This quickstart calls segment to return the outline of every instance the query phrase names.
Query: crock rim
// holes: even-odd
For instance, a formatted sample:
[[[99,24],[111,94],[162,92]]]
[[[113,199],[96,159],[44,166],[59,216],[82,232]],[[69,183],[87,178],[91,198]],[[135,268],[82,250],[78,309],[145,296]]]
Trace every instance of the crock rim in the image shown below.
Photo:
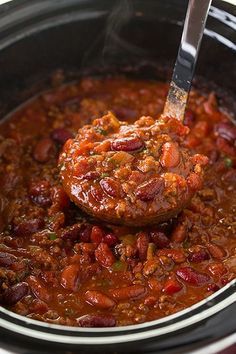
[[[58,343],[99,345],[130,342],[164,336],[169,333],[173,333],[203,321],[215,315],[236,302],[236,278],[215,293],[190,307],[166,317],[152,321],[134,325],[118,327],[94,328],[89,328],[73,327],[61,325],[51,324],[28,318],[14,313],[1,307],[0,312],[2,316],[0,319],[0,327],[19,334],[36,339]]]
[[[194,305],[172,315],[156,320],[130,326],[107,328],[86,328],[65,326],[45,323],[22,316],[16,314],[3,308],[0,308],[0,315],[4,316],[0,318],[0,327],[7,329],[11,332],[18,333],[30,337],[47,341],[72,344],[85,344],[94,345],[122,343],[135,341],[139,341],[150,338],[157,337],[174,332],[200,322],[208,318],[221,311],[225,308],[236,302],[236,294],[235,290],[236,284],[236,278],[214,294],[199,302]],[[16,0],[12,0],[0,6],[6,5],[6,12],[11,10]],[[225,3],[235,9],[236,6],[228,3]],[[220,298],[219,302],[213,304],[211,303]],[[18,37],[15,42],[21,39],[25,37]],[[29,3],[29,1],[20,0],[21,2]],[[231,19],[228,22],[234,23]],[[88,337],[81,337],[86,334]],[[199,308],[202,312],[198,313]],[[81,336],[77,337],[79,333]]]

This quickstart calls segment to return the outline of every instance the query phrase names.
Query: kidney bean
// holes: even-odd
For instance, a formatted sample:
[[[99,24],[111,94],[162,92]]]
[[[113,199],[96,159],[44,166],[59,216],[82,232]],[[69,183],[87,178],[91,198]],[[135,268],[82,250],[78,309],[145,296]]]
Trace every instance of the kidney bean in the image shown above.
[[[156,248],[156,246],[153,242],[149,242],[147,252],[147,260],[152,260],[154,257],[155,252]]]
[[[167,272],[171,270],[174,266],[174,262],[171,258],[164,256],[159,256],[160,265],[161,264],[163,269]]]
[[[13,236],[7,236],[4,241],[5,245],[9,247],[14,249],[19,248],[21,248],[23,246],[24,242],[24,238],[22,237],[15,237],[15,235],[11,235]],[[25,254],[23,251],[24,255],[28,253],[26,252]],[[7,253],[8,251],[8,249],[6,249]],[[12,251],[10,250],[9,250],[10,253]],[[22,253],[22,250],[21,251]]]
[[[192,132],[198,139],[202,139],[206,137],[209,131],[209,125],[207,121],[198,121],[195,125],[192,130]]]
[[[218,110],[218,106],[217,99],[214,92],[211,92],[208,97],[207,99],[208,100],[204,102],[203,105],[205,112],[210,115],[214,115]]]
[[[100,182],[100,184],[105,193],[112,197],[120,197],[123,195],[122,190],[122,188],[119,182],[114,179],[109,177],[104,177]]]
[[[154,306],[157,302],[158,301],[157,297],[153,296],[149,296],[145,298],[144,303],[145,305],[153,307],[151,306]]]
[[[187,228],[185,224],[179,223],[174,229],[171,235],[171,241],[174,242],[180,243],[184,241],[187,236]]]
[[[236,169],[230,169],[230,170],[223,174],[222,179],[222,180],[227,182],[228,183],[236,183]]]
[[[77,97],[74,97],[67,100],[61,103],[61,106],[63,109],[68,108],[74,112],[74,111],[76,112],[78,110],[80,103],[82,99],[82,97],[78,95]],[[66,129],[64,128],[63,128],[61,129]]]
[[[105,140],[105,141],[98,143],[100,144],[94,147],[94,152],[98,154],[100,154],[104,152],[110,151],[111,149],[111,142],[109,140]]]
[[[157,251],[157,253],[156,253],[158,257],[161,256],[165,256],[170,258],[176,263],[181,263],[185,261],[186,259],[186,257],[182,249],[169,249],[165,248],[167,249],[162,249]]]
[[[98,226],[93,226],[91,232],[91,242],[98,244],[102,242],[104,238],[104,231]]]
[[[220,155],[219,151],[215,150],[211,150],[213,151],[208,152],[209,160],[210,163],[212,164],[218,161]]]
[[[71,264],[63,269],[61,276],[61,284],[65,289],[73,291],[77,290],[79,281],[80,266],[77,264]]]
[[[197,175],[197,174],[192,172],[192,174],[191,172],[187,178],[187,183],[190,188],[194,191],[195,191],[199,190],[202,186],[202,180],[201,176]]]
[[[79,318],[77,320],[78,325],[82,327],[113,327],[116,325],[116,321],[115,317],[111,315],[93,314],[88,314],[90,315],[86,315]]]
[[[29,311],[30,313],[43,314],[49,310],[48,306],[45,302],[38,299],[34,299],[31,304],[29,308]]]
[[[226,253],[224,249],[220,246],[213,243],[208,243],[207,246],[208,250],[213,258],[219,259],[223,259],[226,255]]]
[[[213,283],[214,284],[209,284],[207,288],[208,292],[209,291],[215,292],[219,290],[220,288],[218,285]]]
[[[190,134],[186,137],[184,142],[184,146],[191,149],[194,148],[196,148],[199,144],[200,146],[201,140],[194,135],[193,130],[192,130]]]
[[[116,116],[120,119],[128,120],[126,119],[130,118],[136,118],[137,116],[137,111],[129,107],[116,106],[118,107],[113,107],[113,110]]]
[[[46,162],[50,159],[50,155],[53,150],[54,146],[53,140],[49,138],[44,138],[40,140],[39,141],[36,145],[33,152],[33,156],[36,161],[42,163]]]
[[[221,278],[221,282],[222,286],[226,285],[227,284],[233,280],[235,279],[235,273],[233,272],[234,273],[229,273],[229,274]]]
[[[221,137],[217,137],[216,142],[216,143],[218,150],[222,152],[226,155],[234,157],[236,153],[236,147],[234,146],[229,142],[225,139]]]
[[[81,274],[81,278],[82,280],[85,279],[89,278],[89,279],[95,275],[100,274],[102,270],[101,266],[97,263],[94,263],[87,265],[85,269],[86,269],[86,274]]]
[[[74,165],[73,172],[74,176],[79,177],[83,177],[81,178],[86,179],[85,177],[90,170],[91,169],[91,165],[88,161],[87,158],[82,158],[84,159],[80,159],[80,161]]]
[[[31,183],[29,187],[29,194],[30,196],[32,201],[37,204],[43,206],[47,206],[51,204],[50,189],[50,184],[48,181],[44,180],[40,181]]]
[[[227,258],[224,262],[225,266],[226,266],[233,271],[235,271],[236,269],[236,254],[233,255]]]
[[[63,226],[64,228],[65,220],[65,214],[63,212],[59,211],[53,214],[50,213],[50,216],[49,229],[57,233]]]
[[[155,291],[156,294],[161,292],[162,288],[160,281],[158,280],[154,277],[152,277],[152,278],[148,280],[148,284],[150,288],[154,291]]]
[[[205,284],[209,282],[210,280],[210,279],[209,275],[197,272],[196,270],[190,267],[182,267],[177,270],[176,273],[179,277],[180,278],[189,284],[196,286],[200,286]]]
[[[138,185],[142,183],[143,181],[144,183],[145,175],[143,173],[136,171],[132,171],[132,172],[129,177],[129,180],[133,182]]]
[[[169,295],[173,295],[174,293],[178,292],[182,289],[182,285],[175,279],[168,279],[165,283],[163,287],[163,292]]]
[[[144,295],[146,291],[145,287],[141,285],[133,285],[125,287],[124,287],[111,290],[109,292],[115,300],[122,300],[133,299],[138,297]]]
[[[187,125],[188,127],[192,127],[194,123],[195,119],[196,118],[194,112],[188,109],[187,109],[185,113],[184,120],[184,125]]]
[[[192,156],[191,159],[192,163],[201,165],[202,166],[206,166],[208,164],[209,160],[209,158],[208,157],[201,154],[196,154]]]
[[[208,260],[210,257],[208,253],[204,248],[200,248],[199,250],[195,251],[188,256],[188,259],[190,262],[199,263],[203,261]]]
[[[112,252],[106,243],[100,243],[98,247],[95,251],[95,257],[99,264],[100,264],[104,267],[111,267],[115,261],[115,258]]]
[[[158,193],[161,192],[164,186],[164,180],[161,178],[151,178],[149,181],[145,182],[139,186],[136,190],[136,194],[137,198],[145,202],[153,200]]]
[[[89,181],[96,180],[98,177],[99,179],[99,173],[95,171],[91,171],[82,176],[82,178]]]
[[[82,225],[82,226],[79,233],[80,241],[83,242],[90,242],[91,233],[92,229],[92,225],[86,224],[88,225]]]
[[[64,128],[57,128],[52,131],[51,136],[53,140],[61,144],[63,144],[69,139],[73,138],[73,134],[71,132]]]
[[[104,237],[103,242],[107,244],[110,247],[112,247],[119,243],[119,241],[118,237],[114,234],[108,233],[110,234],[106,234]]]
[[[144,148],[144,142],[137,136],[129,136],[131,137],[126,137],[115,139],[111,144],[111,146],[112,150],[117,151],[122,151],[131,152],[138,151]]]
[[[13,263],[17,262],[17,257],[16,257],[13,255],[8,253],[2,252],[0,252],[0,267],[4,267],[11,266]]]
[[[91,189],[91,194],[94,199],[98,202],[101,202],[102,201],[104,197],[104,193],[101,187],[99,186],[92,186]]]
[[[154,244],[155,244],[157,248],[163,248],[167,247],[170,243],[170,241],[169,239],[163,232],[159,231],[151,231],[150,234],[151,239]]]
[[[147,258],[147,252],[148,248],[149,240],[148,234],[145,232],[140,232],[137,236],[137,247],[139,259],[142,261],[145,261]]]
[[[56,212],[64,209],[68,207],[70,203],[69,197],[67,195],[64,190],[61,186],[56,186],[51,189],[51,197],[53,205],[52,206],[53,211]]]
[[[33,294],[38,298],[41,300],[46,302],[46,303],[50,301],[51,297],[47,289],[42,283],[36,276],[35,276],[32,275],[27,278],[27,281]]]
[[[173,142],[167,142],[163,144],[162,149],[162,153],[160,158],[160,162],[163,168],[171,168],[175,167],[179,164],[180,160],[180,154],[179,149],[177,144]]]
[[[80,223],[76,224],[75,224],[64,229],[63,230],[61,234],[61,238],[65,240],[75,241],[79,239],[80,237],[80,233],[82,226],[82,224]]]
[[[96,245],[92,243],[79,242],[77,250],[78,249],[83,253],[81,254],[87,255],[93,256],[91,255],[93,255],[96,248]],[[81,256],[80,259],[81,261]]]
[[[14,305],[19,301],[25,296],[28,294],[29,288],[27,283],[26,282],[22,282],[12,286],[5,290],[3,294],[1,294],[0,298],[0,302],[5,305],[10,306]]]
[[[41,218],[34,218],[36,219],[27,220],[23,221],[14,227],[14,231],[15,235],[19,236],[23,236],[32,234],[40,230],[44,227],[44,220]]]
[[[108,309],[114,307],[115,305],[115,303],[111,298],[99,291],[94,290],[90,290],[85,293],[85,297],[86,301],[92,305],[93,305],[98,308],[104,309]]]
[[[156,271],[160,266],[159,262],[155,259],[151,259],[146,262],[145,262],[143,266],[143,270],[142,271],[145,276],[148,276],[156,272]]]
[[[214,262],[214,263],[209,264],[208,268],[211,273],[215,276],[218,276],[219,277],[227,273],[227,269],[223,263],[218,262]]]
[[[215,125],[215,134],[218,135],[223,138],[227,140],[232,143],[234,143],[236,140],[236,128],[233,124],[227,123],[223,123],[223,122]]]
[[[216,195],[215,191],[213,189],[209,188],[205,188],[201,190],[198,195],[201,197],[201,200],[206,201],[210,201],[215,199]]]

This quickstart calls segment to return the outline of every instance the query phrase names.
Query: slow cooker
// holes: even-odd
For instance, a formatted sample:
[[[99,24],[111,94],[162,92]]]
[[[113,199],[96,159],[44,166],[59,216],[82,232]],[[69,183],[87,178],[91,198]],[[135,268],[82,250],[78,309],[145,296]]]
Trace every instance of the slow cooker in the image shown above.
[[[187,2],[183,0],[12,0],[0,5],[0,112],[2,117],[40,90],[48,87],[48,77],[57,67],[66,71],[68,80],[83,73],[104,72],[112,70],[134,73],[139,76],[169,78],[180,40]],[[77,353],[90,352],[113,353],[183,353],[202,348],[205,353],[215,352],[233,343],[236,326],[235,314],[236,310],[236,281],[234,280],[213,295],[185,310],[159,320],[133,326],[99,329],[66,327],[44,323],[17,315],[0,307],[0,348],[16,353],[48,353],[54,351],[58,353]],[[215,87],[221,87],[230,93],[229,97],[233,97],[236,91],[236,6],[220,1],[214,0],[211,7],[197,67],[196,86],[201,82],[201,76],[208,80]],[[223,99],[231,111],[236,111],[235,101],[224,95]],[[222,344],[211,347],[214,342]]]

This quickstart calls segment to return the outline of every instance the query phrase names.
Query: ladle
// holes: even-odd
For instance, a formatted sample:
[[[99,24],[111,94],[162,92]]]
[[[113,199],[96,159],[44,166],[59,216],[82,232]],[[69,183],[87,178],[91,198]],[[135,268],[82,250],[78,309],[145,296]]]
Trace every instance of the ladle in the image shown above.
[[[184,114],[194,74],[199,51],[207,17],[212,0],[189,0],[182,36],[175,65],[163,114],[165,116],[171,116],[183,121],[184,117]]]

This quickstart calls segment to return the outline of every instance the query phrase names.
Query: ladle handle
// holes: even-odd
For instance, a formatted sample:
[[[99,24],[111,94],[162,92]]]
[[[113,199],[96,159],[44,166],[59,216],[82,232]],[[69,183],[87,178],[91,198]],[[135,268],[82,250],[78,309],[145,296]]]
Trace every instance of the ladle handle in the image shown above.
[[[195,68],[196,63],[208,13],[212,0],[189,0],[182,36],[181,43],[179,49],[169,90],[163,114],[165,116],[174,117],[182,121],[183,121],[189,90],[190,90]]]

